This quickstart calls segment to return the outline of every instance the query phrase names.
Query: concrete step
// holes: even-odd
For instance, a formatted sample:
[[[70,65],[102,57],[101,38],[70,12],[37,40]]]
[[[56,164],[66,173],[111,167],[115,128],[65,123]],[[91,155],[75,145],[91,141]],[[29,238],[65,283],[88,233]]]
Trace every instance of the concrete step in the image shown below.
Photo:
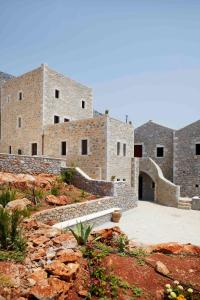
[[[189,202],[190,203],[186,202],[188,203],[185,202],[185,203],[181,201],[178,203],[178,208],[181,209],[186,209],[190,210],[191,208],[191,203]]]

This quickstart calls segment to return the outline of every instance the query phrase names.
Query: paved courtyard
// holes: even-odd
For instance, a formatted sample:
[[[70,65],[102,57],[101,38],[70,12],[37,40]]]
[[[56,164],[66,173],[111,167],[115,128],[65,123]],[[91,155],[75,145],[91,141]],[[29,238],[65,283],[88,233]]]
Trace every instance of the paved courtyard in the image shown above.
[[[128,235],[129,239],[144,243],[145,244],[151,244],[165,242],[171,242],[190,243],[200,245],[200,211],[190,210],[183,210],[175,208],[163,206],[153,203],[145,201],[139,201],[138,207],[123,213],[120,223],[115,223],[109,222],[102,225],[96,228],[102,228],[111,227],[117,225]]]

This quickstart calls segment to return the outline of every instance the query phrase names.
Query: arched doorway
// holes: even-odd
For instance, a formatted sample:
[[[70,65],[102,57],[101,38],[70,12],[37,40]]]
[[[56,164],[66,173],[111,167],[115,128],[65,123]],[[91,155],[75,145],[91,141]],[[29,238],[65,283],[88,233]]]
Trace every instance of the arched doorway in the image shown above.
[[[152,179],[148,174],[144,172],[140,172],[139,177],[139,189],[138,194],[139,196],[139,200],[154,201],[155,199],[155,183]]]

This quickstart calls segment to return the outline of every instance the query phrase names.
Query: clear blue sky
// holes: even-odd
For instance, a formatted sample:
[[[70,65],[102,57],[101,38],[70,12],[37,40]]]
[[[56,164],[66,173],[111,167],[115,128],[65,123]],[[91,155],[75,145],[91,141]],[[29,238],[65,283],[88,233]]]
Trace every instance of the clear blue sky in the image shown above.
[[[137,126],[150,119],[176,129],[200,118],[200,0],[58,0],[0,0],[0,70],[17,75],[37,67],[44,62],[56,70],[92,87],[94,94],[94,103],[97,110],[103,111],[109,109],[111,115],[124,120],[127,113],[130,120]]]

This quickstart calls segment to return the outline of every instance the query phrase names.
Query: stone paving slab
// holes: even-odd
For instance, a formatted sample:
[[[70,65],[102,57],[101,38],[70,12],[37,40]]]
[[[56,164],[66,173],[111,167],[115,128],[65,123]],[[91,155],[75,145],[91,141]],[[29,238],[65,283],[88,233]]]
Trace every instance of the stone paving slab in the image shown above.
[[[122,231],[123,231],[128,235],[129,239],[137,241],[146,244],[152,244],[164,242],[168,242],[191,243],[196,245],[200,245],[200,211],[190,210],[183,210],[175,208],[163,206],[151,202],[143,201],[139,201],[138,207],[123,213],[122,217],[119,223],[108,222],[102,225],[97,227],[99,229],[119,225]]]

